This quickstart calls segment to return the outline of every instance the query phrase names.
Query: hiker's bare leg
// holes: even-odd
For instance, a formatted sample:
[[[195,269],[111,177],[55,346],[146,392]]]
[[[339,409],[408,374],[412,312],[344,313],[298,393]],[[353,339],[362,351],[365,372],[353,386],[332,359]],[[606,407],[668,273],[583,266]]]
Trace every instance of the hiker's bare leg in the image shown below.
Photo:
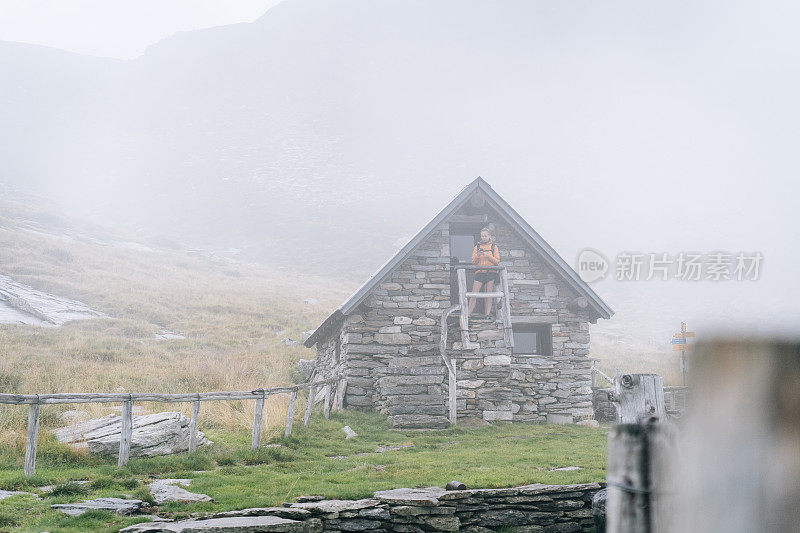
[[[486,316],[491,316],[491,314],[493,299],[491,298],[485,298],[485,303]],[[486,290],[485,292],[493,292],[495,283],[493,280],[489,281],[485,284]]]
[[[476,298],[469,298],[468,312],[468,316],[470,316],[474,310],[476,303]],[[480,292],[481,286],[483,284],[477,281],[473,282],[472,292]]]

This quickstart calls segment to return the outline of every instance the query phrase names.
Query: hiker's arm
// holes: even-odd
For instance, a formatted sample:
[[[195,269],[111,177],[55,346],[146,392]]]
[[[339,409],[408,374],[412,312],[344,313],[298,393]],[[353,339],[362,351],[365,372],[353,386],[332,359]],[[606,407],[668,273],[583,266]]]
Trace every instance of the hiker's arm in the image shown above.
[[[499,248],[495,246],[493,249],[491,254],[488,254],[488,257],[491,262],[495,266],[499,264],[500,260],[499,253]]]

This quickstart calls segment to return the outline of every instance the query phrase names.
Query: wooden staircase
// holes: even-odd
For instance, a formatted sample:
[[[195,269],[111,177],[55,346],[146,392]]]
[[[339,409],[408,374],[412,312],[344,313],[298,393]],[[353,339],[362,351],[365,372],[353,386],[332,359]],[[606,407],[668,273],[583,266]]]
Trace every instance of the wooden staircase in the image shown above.
[[[468,304],[469,298],[477,298],[482,299],[491,298],[499,300],[495,306],[496,319],[502,326],[505,342],[508,347],[513,348],[513,337],[509,296],[509,285],[506,267],[496,266],[486,266],[465,265],[455,267],[457,274],[460,314],[460,324],[462,349],[471,349],[469,337],[469,325]],[[493,270],[498,272],[500,277],[500,291],[490,292],[468,292],[466,282],[466,270]]]
[[[456,390],[457,384],[455,362],[447,355],[447,318],[452,313],[460,311],[459,323],[461,335],[462,349],[471,349],[469,334],[468,298],[472,297],[479,298],[500,298],[499,305],[495,305],[496,313],[496,321],[502,324],[505,342],[508,347],[513,349],[513,338],[509,297],[510,293],[506,268],[468,265],[454,267],[457,272],[459,303],[451,306],[441,317],[441,335],[439,345],[441,356],[448,370],[448,388],[449,420],[451,424],[455,425],[457,421],[457,397]],[[466,270],[495,270],[500,273],[501,291],[488,293],[483,292],[479,293],[467,292],[466,281]]]

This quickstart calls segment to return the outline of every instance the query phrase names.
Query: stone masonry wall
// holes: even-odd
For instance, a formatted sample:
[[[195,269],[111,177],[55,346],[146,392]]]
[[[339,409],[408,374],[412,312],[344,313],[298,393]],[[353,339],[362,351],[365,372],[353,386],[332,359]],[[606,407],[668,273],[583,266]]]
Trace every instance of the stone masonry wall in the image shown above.
[[[220,513],[185,522],[153,522],[135,525],[121,530],[128,533],[183,531],[273,531],[302,533],[380,531],[404,533],[443,532],[459,531],[477,533],[501,531],[552,533],[595,532],[592,510],[592,498],[603,486],[600,482],[570,485],[545,485],[537,484],[511,488],[492,489],[446,490],[436,487],[417,489],[398,489],[375,492],[373,498],[358,500],[323,500],[286,504],[282,507],[255,508]]]
[[[592,418],[588,319],[572,312],[566,306],[578,295],[564,282],[507,226],[498,219],[493,221],[502,264],[507,268],[510,287],[510,304],[514,320],[537,324],[549,324],[552,329],[552,354],[529,356],[512,353],[503,340],[500,325],[488,320],[471,320],[470,333],[475,345],[472,350],[463,350],[454,317],[448,336],[449,355],[458,361],[459,416],[472,416],[488,420],[571,422]],[[350,408],[373,409],[386,413],[393,427],[447,427],[447,376],[438,348],[441,315],[450,306],[449,223],[444,222],[376,288],[354,314],[346,317],[339,336],[342,369],[349,378],[344,404]],[[330,342],[319,343],[319,368],[332,360]]]

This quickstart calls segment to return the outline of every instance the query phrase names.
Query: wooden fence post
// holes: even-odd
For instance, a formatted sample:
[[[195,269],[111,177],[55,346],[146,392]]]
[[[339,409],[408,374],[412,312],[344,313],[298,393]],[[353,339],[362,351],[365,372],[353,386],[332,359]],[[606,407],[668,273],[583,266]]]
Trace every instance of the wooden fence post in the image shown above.
[[[263,413],[265,401],[265,398],[262,394],[262,397],[255,400],[254,418],[253,425],[251,443],[251,448],[256,451],[260,446],[260,442],[261,438],[263,421]]]
[[[674,459],[678,433],[672,423],[649,421],[644,423],[616,425],[609,434],[607,479],[608,489],[606,509],[607,516],[606,529],[607,533],[646,533],[670,531],[676,487],[668,465]]]
[[[292,426],[294,417],[296,400],[297,398],[297,389],[291,391],[290,396],[290,400],[287,413],[286,425],[284,437],[289,437],[292,432]]]
[[[639,424],[620,424],[613,428],[608,437],[608,454],[607,475],[608,491],[606,509],[607,516],[606,529],[607,533],[649,533],[650,529],[648,502],[647,447],[644,427]]]
[[[347,385],[347,380],[343,378],[337,382],[337,389],[335,399],[335,409],[340,412],[343,408],[344,397]]]
[[[26,445],[26,450],[24,468],[24,476],[34,476],[35,470],[39,422],[39,413],[40,407],[39,403],[29,404],[28,415],[28,429]]]
[[[636,423],[645,418],[656,417],[660,420],[666,420],[666,411],[664,401],[664,396],[661,376],[654,374],[627,374],[616,377],[615,382],[615,402],[618,414],[618,422],[622,424]]]
[[[303,424],[304,424],[304,427],[308,427],[311,418],[314,400],[314,396],[315,390],[313,384],[309,388],[308,399],[305,412]]]
[[[650,519],[653,533],[665,533],[674,531],[674,519],[677,500],[677,494],[682,483],[674,475],[673,463],[679,459],[678,451],[679,439],[678,429],[674,424],[658,422],[650,424],[647,428],[648,461],[650,492]]]
[[[189,448],[188,450],[190,453],[195,451],[197,446],[197,432],[199,415],[200,407],[200,400],[196,400],[193,404],[192,414],[191,416],[189,428]]]
[[[329,419],[330,415],[331,393],[331,386],[329,382],[325,386],[325,391],[324,406],[323,410],[325,419]]]
[[[133,421],[132,408],[133,404],[132,400],[127,400],[122,403],[121,424],[120,443],[118,461],[118,466],[123,466],[127,464],[129,460],[133,425]]]
[[[448,391],[449,413],[449,423],[456,426],[457,420],[457,398],[456,375],[455,368],[448,367]],[[451,360],[451,365],[455,365],[455,362]]]
[[[691,355],[689,379],[691,400],[681,421],[683,432],[680,459],[673,464],[682,489],[675,514],[677,522],[674,531],[745,533],[755,531],[762,533],[781,533],[796,532],[800,521],[800,379],[800,344],[796,341],[762,339],[742,340],[721,339],[714,342],[698,343]]]

